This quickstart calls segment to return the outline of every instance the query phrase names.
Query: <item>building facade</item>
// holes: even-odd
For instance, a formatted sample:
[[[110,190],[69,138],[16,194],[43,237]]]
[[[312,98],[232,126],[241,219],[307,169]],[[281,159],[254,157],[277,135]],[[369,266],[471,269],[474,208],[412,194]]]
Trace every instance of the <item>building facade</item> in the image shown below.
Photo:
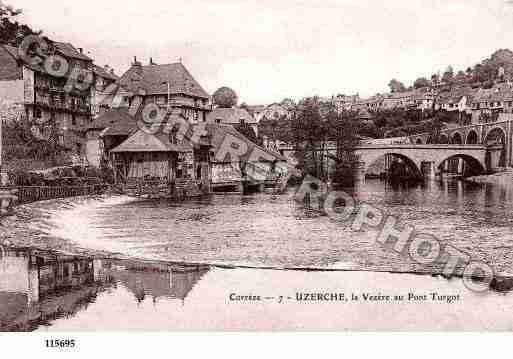
[[[85,163],[84,136],[83,130],[91,122],[92,116],[91,105],[94,92],[94,78],[92,74],[93,60],[84,54],[81,49],[77,49],[69,43],[49,42],[49,55],[59,55],[67,61],[70,69],[64,76],[58,77],[47,72],[43,66],[28,64],[21,59],[18,53],[18,49],[7,45],[0,45],[0,93],[8,93],[11,101],[22,105],[24,115],[29,124],[33,136],[41,140],[47,140],[51,137],[56,137],[60,145],[69,151],[72,162],[76,163]],[[92,85],[80,90],[77,86],[67,87],[72,71],[79,71],[83,73],[91,73]]]

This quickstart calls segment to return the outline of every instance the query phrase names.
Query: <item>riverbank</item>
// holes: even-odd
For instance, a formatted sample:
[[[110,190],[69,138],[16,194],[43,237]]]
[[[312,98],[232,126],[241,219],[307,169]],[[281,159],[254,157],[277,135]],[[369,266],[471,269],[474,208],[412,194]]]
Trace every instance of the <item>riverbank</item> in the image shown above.
[[[513,184],[513,168],[508,168],[504,171],[488,175],[485,175],[470,177],[465,180],[477,183],[487,183],[499,185],[504,186]]]

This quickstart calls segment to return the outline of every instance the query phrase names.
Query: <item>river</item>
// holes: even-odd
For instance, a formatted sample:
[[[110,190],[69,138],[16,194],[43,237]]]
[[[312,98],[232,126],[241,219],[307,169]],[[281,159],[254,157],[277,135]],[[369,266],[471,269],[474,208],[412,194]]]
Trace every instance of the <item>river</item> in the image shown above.
[[[48,230],[52,235],[68,239],[83,247],[117,253],[133,260],[61,258],[53,254],[6,251],[2,257],[0,276],[0,292],[4,308],[1,323],[4,330],[193,329],[448,329],[513,329],[513,321],[507,318],[513,304],[508,290],[474,293],[465,288],[461,280],[421,275],[432,271],[376,243],[376,231],[356,231],[292,200],[293,190],[286,194],[218,195],[208,198],[181,203],[123,198],[112,200],[83,202],[65,210],[50,211]],[[439,240],[492,265],[496,272],[508,277],[512,273],[513,209],[513,187],[448,180],[411,185],[392,186],[378,180],[369,180],[356,193],[357,199],[378,207],[421,232],[435,235]],[[297,301],[296,292],[343,292],[349,301],[313,303]],[[386,304],[361,300],[362,293],[412,296],[411,300]],[[452,302],[430,299],[434,293],[459,299]],[[259,301],[237,300],[238,296],[257,296]],[[352,303],[351,294],[361,299]],[[73,263],[67,270],[63,263]]]

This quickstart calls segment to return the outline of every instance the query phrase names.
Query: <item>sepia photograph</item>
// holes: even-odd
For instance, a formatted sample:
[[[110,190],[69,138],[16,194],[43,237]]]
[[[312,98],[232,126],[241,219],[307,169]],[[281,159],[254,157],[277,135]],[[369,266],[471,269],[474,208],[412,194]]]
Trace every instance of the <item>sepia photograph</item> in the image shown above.
[[[498,0],[323,0],[240,0],[138,1],[0,0],[0,332],[42,334],[41,346],[53,350],[72,350],[80,340],[74,333],[153,332],[509,332],[513,330],[513,19],[513,1]]]

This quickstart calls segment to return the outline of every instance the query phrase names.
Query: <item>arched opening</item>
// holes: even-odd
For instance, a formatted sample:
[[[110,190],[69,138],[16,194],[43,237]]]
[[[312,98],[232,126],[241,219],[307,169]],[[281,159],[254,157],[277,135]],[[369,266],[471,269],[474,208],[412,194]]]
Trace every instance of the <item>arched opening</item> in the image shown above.
[[[416,144],[419,145],[423,144],[422,143],[422,139],[420,138],[419,138],[416,140]]]
[[[440,173],[447,172],[447,168],[449,168],[451,174],[466,177],[478,175],[485,173],[485,169],[480,161],[473,157],[468,155],[460,154],[462,155],[455,155],[448,158],[441,162],[438,168]],[[459,164],[456,169],[450,168],[449,164],[455,163]]]
[[[471,130],[468,134],[466,140],[466,144],[478,144],[478,134],[473,130]]]
[[[438,143],[441,144],[448,144],[449,142],[449,138],[446,134],[442,134],[439,136],[439,140]]]
[[[484,143],[487,146],[502,146],[502,149],[500,151],[499,158],[497,163],[499,167],[506,167],[506,135],[504,130],[500,127],[496,127],[489,132],[486,137]]]
[[[395,153],[387,153],[375,160],[367,166],[365,174],[367,178],[396,179],[415,179],[422,178],[422,174],[420,170],[413,160],[403,155]]]
[[[462,159],[458,158],[455,158],[448,161],[447,162],[445,167],[445,171],[449,173],[452,173],[458,175],[466,170],[464,168],[464,163]],[[451,143],[454,144],[462,144],[463,140],[461,135],[458,131],[452,135],[451,139]]]
[[[426,144],[433,144],[433,136],[429,135],[431,136],[428,136],[427,141],[426,139]]]
[[[463,140],[461,134],[458,132],[457,132],[452,136],[451,143],[454,144],[463,144]]]

